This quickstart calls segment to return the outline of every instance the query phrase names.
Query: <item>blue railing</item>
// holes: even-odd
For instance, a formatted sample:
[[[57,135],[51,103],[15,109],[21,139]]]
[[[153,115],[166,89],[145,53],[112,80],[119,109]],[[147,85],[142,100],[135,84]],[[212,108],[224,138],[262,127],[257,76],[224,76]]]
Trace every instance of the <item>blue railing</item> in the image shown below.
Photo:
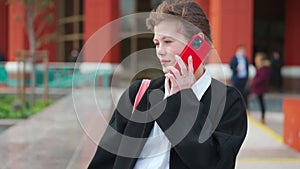
[[[6,84],[8,79],[8,75],[6,70],[5,69],[5,62],[0,62],[0,84]]]
[[[105,66],[102,66],[97,63],[81,63],[90,69],[88,71],[82,69],[85,69],[81,66],[77,66],[75,67],[74,63],[50,63],[48,70],[48,86],[51,88],[65,88],[78,87],[83,86],[88,84],[97,85],[95,86],[101,85],[105,88],[109,87],[110,83],[110,78],[112,74],[113,70],[112,66],[109,66],[109,64],[105,64]],[[0,64],[0,83],[5,84],[9,86],[16,86],[17,84],[16,73],[10,77],[5,67],[5,62]],[[36,75],[36,85],[42,87],[44,82],[44,68],[42,64],[37,64],[35,69]],[[26,79],[26,85],[30,86],[29,80],[30,79]],[[102,78],[102,84],[98,84],[99,78]]]

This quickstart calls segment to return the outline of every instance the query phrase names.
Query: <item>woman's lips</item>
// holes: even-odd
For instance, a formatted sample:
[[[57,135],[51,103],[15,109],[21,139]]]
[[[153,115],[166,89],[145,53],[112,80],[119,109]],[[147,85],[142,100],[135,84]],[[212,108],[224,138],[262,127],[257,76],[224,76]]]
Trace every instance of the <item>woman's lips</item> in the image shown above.
[[[162,65],[164,65],[171,62],[170,60],[162,60],[160,61]]]

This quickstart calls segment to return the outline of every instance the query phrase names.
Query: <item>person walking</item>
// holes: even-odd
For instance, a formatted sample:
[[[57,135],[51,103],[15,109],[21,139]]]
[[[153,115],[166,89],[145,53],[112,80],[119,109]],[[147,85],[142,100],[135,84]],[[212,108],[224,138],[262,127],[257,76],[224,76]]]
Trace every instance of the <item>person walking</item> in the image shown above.
[[[282,92],[282,80],[281,69],[283,64],[282,63],[282,59],[279,52],[278,51],[274,51],[272,52],[271,61],[271,76],[270,81],[273,86],[274,84],[275,90],[275,91]]]
[[[249,76],[249,63],[245,53],[246,50],[244,45],[238,45],[236,49],[236,53],[235,54],[231,59],[230,63],[230,67],[232,71],[232,75],[231,80],[232,85],[240,91],[242,95],[245,102],[246,106],[248,106],[248,95],[249,93],[246,87],[247,85],[248,80]]]
[[[267,58],[267,57],[266,53],[262,52],[257,52],[255,56],[255,59],[256,73],[252,81],[251,86],[251,92],[256,95],[257,98],[259,102],[261,113],[261,122],[264,123],[265,123],[265,113],[266,109],[264,97],[264,94],[268,91],[270,78],[271,70],[270,66],[270,62]]]

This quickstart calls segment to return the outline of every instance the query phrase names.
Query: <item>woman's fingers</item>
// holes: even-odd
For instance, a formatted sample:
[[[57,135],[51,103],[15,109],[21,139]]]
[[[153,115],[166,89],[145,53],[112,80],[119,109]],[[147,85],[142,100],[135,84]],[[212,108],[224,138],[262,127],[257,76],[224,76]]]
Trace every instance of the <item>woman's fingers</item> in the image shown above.
[[[171,80],[172,81],[176,80],[175,79],[174,75],[171,73],[167,73],[166,75],[165,73],[165,77]]]
[[[181,72],[180,74],[179,70],[172,66],[168,66],[170,67],[167,67],[167,71],[173,74],[173,77],[176,79],[181,76]]]
[[[182,75],[184,76],[188,75],[188,73],[193,75],[194,71],[193,62],[192,56],[189,56],[188,59],[188,64],[186,65],[180,57],[181,56],[175,55],[176,60],[180,68],[181,72]]]
[[[171,84],[170,93],[173,94],[179,91],[180,90],[187,88],[191,88],[195,81],[195,78],[193,73],[194,71],[193,65],[193,61],[191,56],[190,55],[188,59],[188,63],[187,67],[186,65],[180,57],[176,55],[176,59],[178,67],[176,68],[173,66],[171,66],[167,67],[167,69],[168,73],[165,74],[166,78],[167,78],[170,80]]]
[[[188,70],[187,69],[186,65],[183,61],[180,56],[176,55],[175,54],[175,58],[180,68],[181,72],[182,75],[186,75]]]
[[[188,72],[192,74],[194,73],[193,61],[192,56],[189,56],[188,61]]]
[[[179,91],[180,89],[177,83],[177,81],[172,73],[168,73],[164,75],[166,76],[166,78],[170,80],[171,86],[170,91],[170,95],[171,95]]]

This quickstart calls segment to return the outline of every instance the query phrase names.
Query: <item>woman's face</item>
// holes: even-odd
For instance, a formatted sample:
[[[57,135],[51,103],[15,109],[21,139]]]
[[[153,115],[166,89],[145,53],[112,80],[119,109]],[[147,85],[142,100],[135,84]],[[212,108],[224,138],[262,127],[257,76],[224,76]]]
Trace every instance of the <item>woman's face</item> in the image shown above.
[[[167,72],[166,68],[169,66],[173,66],[176,62],[175,57],[175,55],[180,55],[181,51],[183,50],[185,46],[188,42],[188,39],[181,33],[180,32],[181,27],[180,22],[172,19],[168,20],[164,20],[155,26],[154,27],[154,36],[153,41],[156,47],[156,52],[157,56],[159,59],[162,66],[164,73],[168,73]]]
[[[255,63],[257,68],[260,68],[262,65],[262,56],[259,54],[257,54],[255,58]]]

